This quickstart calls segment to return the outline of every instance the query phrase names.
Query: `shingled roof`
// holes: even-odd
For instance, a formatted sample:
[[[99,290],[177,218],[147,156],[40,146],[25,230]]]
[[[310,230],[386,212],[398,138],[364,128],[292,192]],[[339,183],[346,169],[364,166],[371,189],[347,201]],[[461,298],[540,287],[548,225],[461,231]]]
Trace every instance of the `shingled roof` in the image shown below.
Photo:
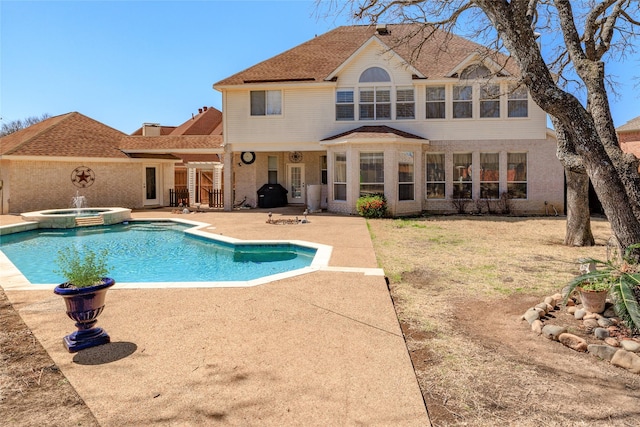
[[[0,138],[0,155],[25,156],[74,157],[109,158],[128,158],[118,147],[121,139],[125,134],[102,123],[76,112],[72,112],[44,120],[29,127]]]
[[[323,82],[371,38],[375,37],[401,57],[407,63],[412,66],[426,79],[438,79],[447,77],[453,69],[475,52],[504,67],[511,74],[517,74],[517,70],[507,56],[494,52],[483,46],[458,36],[418,24],[389,24],[386,32],[378,32],[375,25],[357,26],[343,26],[326,33],[220,81],[214,84],[214,88],[252,83],[281,82]],[[420,49],[417,47],[427,39]]]
[[[373,139],[378,140],[382,138],[391,139],[412,139],[428,141],[423,137],[383,125],[384,126],[363,126],[324,139],[321,141],[330,141],[350,139],[355,139],[362,140]]]

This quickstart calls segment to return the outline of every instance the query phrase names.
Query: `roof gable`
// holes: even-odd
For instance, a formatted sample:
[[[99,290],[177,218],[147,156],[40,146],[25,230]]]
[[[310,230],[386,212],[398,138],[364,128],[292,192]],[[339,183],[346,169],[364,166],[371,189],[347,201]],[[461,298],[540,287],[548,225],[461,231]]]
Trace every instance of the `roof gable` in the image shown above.
[[[28,156],[75,157],[126,158],[126,154],[118,149],[120,138],[126,134],[77,112],[73,112],[50,118],[0,139],[0,154],[5,155]]]
[[[616,129],[617,133],[624,132],[628,132],[639,131],[640,129],[640,116],[638,116],[628,121],[628,122],[621,126]]]
[[[453,69],[474,53],[485,59],[489,59],[505,69],[511,74],[518,74],[515,66],[505,55],[463,38],[428,26],[417,24],[392,24],[387,26],[388,32],[378,33],[375,25],[339,27],[280,54],[244,70],[214,84],[214,88],[219,89],[225,86],[272,82],[322,82],[331,79],[348,60],[374,38],[417,71],[416,76],[432,79],[446,78]]]

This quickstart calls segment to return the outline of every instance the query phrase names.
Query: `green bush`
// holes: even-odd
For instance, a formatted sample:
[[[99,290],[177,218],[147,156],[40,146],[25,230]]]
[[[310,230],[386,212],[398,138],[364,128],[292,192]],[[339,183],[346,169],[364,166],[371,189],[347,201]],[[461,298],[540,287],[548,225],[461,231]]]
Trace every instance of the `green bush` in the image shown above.
[[[382,195],[371,195],[367,196],[361,196],[357,201],[356,207],[358,214],[366,218],[381,218],[385,216],[387,212],[387,205],[386,198]]]

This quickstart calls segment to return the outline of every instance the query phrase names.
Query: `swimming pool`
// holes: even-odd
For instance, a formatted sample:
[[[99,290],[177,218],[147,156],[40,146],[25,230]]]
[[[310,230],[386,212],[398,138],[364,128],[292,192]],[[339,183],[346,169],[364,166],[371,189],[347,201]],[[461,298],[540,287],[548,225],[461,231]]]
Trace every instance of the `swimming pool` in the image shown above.
[[[65,279],[54,271],[58,269],[55,261],[59,251],[71,245],[81,248],[85,246],[98,251],[104,248],[109,251],[108,263],[110,274],[118,283],[207,282],[230,282],[247,281],[310,267],[318,249],[291,243],[258,242],[233,242],[214,240],[203,234],[184,233],[194,225],[170,221],[132,221],[108,226],[85,227],[69,229],[39,229],[3,235],[0,249],[6,256],[32,284],[60,284]]]

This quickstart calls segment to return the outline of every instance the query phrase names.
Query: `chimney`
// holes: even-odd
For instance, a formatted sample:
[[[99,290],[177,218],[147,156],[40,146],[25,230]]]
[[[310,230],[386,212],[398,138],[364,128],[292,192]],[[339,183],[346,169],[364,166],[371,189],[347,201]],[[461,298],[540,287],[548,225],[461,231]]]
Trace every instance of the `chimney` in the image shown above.
[[[161,128],[159,123],[144,123],[142,127],[142,136],[160,136],[161,134]]]
[[[201,108],[198,109],[199,114],[201,114],[203,111],[203,109]]]

